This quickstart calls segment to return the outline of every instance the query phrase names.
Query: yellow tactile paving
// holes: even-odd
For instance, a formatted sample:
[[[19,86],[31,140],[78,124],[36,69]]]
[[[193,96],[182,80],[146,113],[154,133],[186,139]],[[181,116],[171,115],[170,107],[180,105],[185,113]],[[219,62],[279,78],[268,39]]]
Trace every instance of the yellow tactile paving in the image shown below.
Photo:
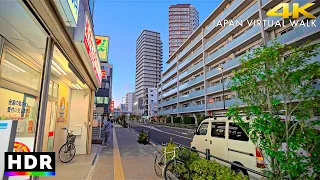
[[[125,180],[125,177],[121,160],[120,153],[118,145],[118,143],[116,135],[115,129],[113,129],[113,148],[114,164],[114,180]]]

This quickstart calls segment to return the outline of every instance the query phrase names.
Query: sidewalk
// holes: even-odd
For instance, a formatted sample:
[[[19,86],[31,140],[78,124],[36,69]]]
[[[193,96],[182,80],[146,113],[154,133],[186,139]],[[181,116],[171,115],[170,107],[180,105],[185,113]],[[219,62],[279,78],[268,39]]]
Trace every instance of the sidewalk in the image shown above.
[[[147,180],[162,179],[157,177],[154,171],[154,159],[158,151],[151,145],[140,145],[137,141],[137,135],[129,129],[128,129],[116,124],[113,133],[113,142],[111,146],[102,146],[101,150],[98,154],[95,164],[92,169],[87,179],[89,180],[104,179],[113,179],[118,180],[122,179],[131,180]]]
[[[40,180],[52,180],[56,179],[71,180],[86,180],[89,173],[91,169],[93,160],[100,145],[92,145],[91,154],[81,155],[76,155],[72,161],[68,163],[64,163],[58,162],[56,164],[56,176],[54,176],[40,177]]]

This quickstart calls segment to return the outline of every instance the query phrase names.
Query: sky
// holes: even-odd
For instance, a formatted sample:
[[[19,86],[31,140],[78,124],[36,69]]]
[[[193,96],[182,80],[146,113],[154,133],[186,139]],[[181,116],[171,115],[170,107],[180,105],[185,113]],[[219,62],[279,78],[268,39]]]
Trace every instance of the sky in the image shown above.
[[[112,97],[115,102],[115,108],[122,102],[122,97],[125,97],[127,92],[133,92],[135,88],[135,84],[136,40],[143,30],[150,30],[160,32],[161,39],[163,43],[163,61],[164,67],[166,67],[165,63],[168,59],[169,22],[168,17],[168,10],[170,5],[179,4],[190,4],[196,7],[199,13],[199,24],[201,24],[221,2],[223,0],[184,0],[132,0],[95,0],[94,15],[94,30],[96,35],[110,36],[109,51],[109,63],[113,64],[113,72]]]

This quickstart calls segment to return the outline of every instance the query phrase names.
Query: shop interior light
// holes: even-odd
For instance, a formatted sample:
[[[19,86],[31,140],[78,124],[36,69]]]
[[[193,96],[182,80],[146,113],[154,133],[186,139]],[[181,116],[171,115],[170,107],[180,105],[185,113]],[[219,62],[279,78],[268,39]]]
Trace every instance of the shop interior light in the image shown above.
[[[78,87],[74,84],[72,83],[73,86],[77,89],[79,89],[79,87]]]
[[[55,71],[60,75],[62,74],[53,66],[51,66],[54,71]]]
[[[17,72],[21,72],[20,71],[10,66],[9,65],[4,63],[4,65]]]
[[[82,87],[80,85],[76,84],[75,85],[80,89],[82,89]]]
[[[26,72],[26,71],[9,62],[6,60],[4,60],[4,64],[5,62],[8,66],[9,65],[15,69],[20,70],[18,71]]]
[[[58,69],[61,71],[59,72],[62,72],[65,76],[66,74],[65,70],[64,72],[63,70],[53,59],[52,61],[53,65]]]

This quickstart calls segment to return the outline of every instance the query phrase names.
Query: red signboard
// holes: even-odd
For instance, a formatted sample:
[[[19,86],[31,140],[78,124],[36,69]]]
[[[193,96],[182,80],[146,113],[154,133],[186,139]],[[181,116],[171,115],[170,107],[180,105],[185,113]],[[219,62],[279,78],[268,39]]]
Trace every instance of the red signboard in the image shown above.
[[[101,70],[97,62],[98,61],[98,57],[97,50],[95,42],[95,38],[94,38],[91,24],[90,20],[88,17],[88,15],[86,15],[86,22],[84,38],[84,43],[91,62],[93,66],[95,74],[97,78],[100,85],[101,85]]]
[[[101,70],[102,78],[106,78],[106,71],[105,70]]]
[[[114,101],[111,101],[110,109],[112,113],[113,111],[114,113]]]

